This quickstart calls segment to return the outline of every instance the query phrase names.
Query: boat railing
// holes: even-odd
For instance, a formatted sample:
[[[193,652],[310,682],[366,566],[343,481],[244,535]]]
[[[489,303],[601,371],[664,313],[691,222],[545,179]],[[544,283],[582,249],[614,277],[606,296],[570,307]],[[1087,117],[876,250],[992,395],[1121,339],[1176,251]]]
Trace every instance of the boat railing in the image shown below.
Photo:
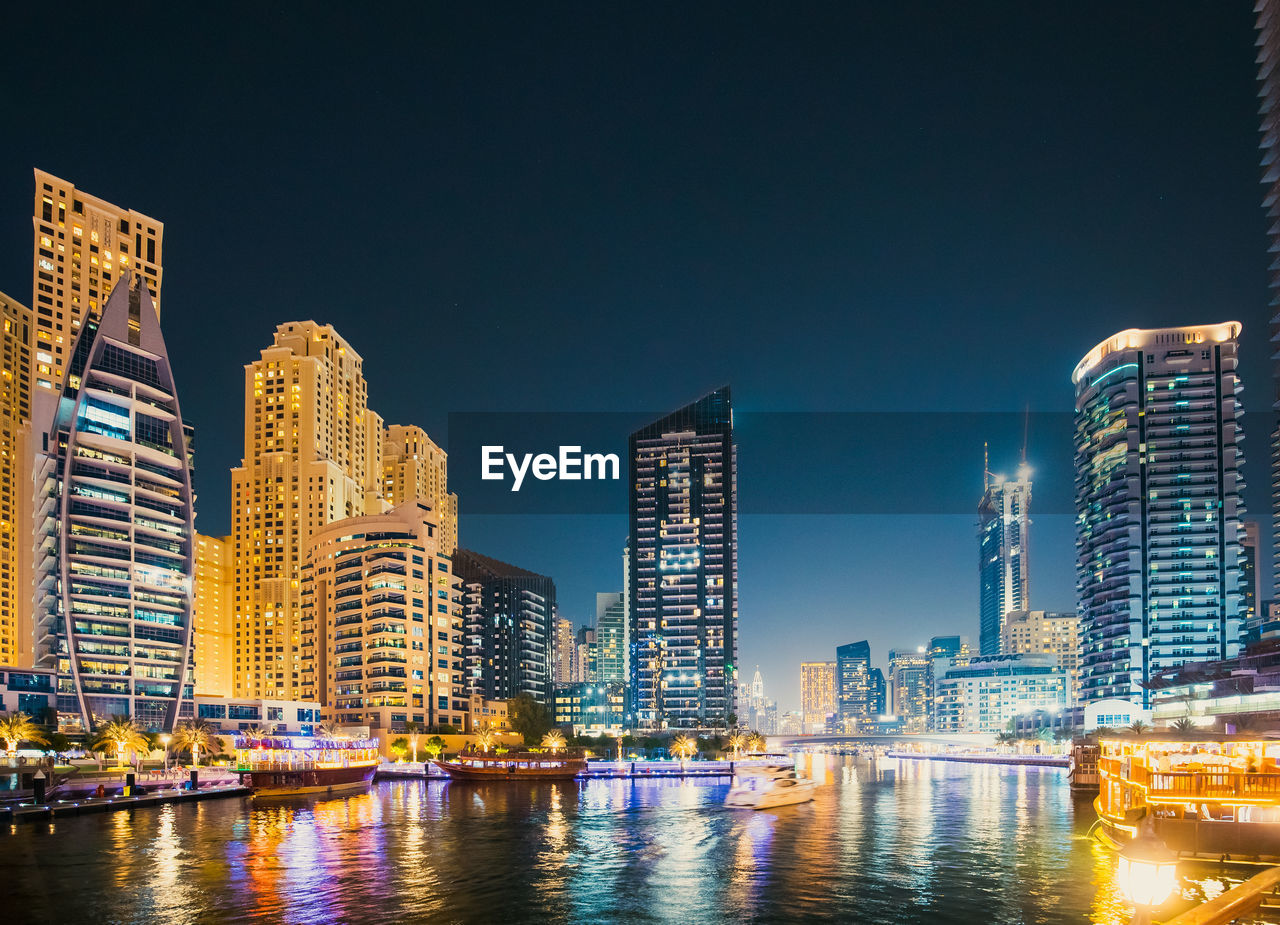
[[[1259,907],[1268,894],[1273,894],[1280,885],[1280,867],[1272,867],[1239,884],[1216,897],[1166,921],[1166,925],[1224,925],[1251,914]]]
[[[1214,799],[1245,799],[1272,798],[1280,796],[1280,774],[1232,771],[1205,771],[1173,772],[1156,771],[1146,775],[1147,797],[1184,797]]]

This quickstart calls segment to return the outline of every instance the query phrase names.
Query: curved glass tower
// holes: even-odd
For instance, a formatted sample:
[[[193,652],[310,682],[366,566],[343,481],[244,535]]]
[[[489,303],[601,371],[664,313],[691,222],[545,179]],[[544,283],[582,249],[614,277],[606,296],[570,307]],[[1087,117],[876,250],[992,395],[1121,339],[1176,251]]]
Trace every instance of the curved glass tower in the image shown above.
[[[1241,630],[1242,408],[1237,370],[1238,322],[1210,325],[1120,332],[1094,348],[1075,368],[1075,447],[1080,653],[1080,697],[1085,704],[1115,697],[1150,706],[1149,681],[1154,673],[1186,664],[1228,658],[1237,654]]]
[[[131,286],[127,278],[113,290],[100,318],[84,321],[59,394],[38,419],[46,428],[35,437],[37,454],[36,663],[58,669],[58,712],[61,726],[90,728],[114,715],[130,715],[148,729],[168,729],[191,709],[192,579],[195,566],[190,436],[183,424],[169,360],[148,288]]]

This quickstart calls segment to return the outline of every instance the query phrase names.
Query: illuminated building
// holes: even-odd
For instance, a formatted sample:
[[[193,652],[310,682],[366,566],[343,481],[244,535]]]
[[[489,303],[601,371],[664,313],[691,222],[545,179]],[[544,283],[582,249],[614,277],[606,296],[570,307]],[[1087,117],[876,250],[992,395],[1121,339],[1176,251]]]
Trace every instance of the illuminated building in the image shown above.
[[[1257,636],[1266,615],[1262,605],[1261,582],[1259,568],[1261,552],[1260,546],[1259,525],[1256,521],[1242,520],[1240,538],[1242,553],[1240,582],[1241,592],[1241,606],[1240,610],[1242,625],[1246,634]]]
[[[556,726],[572,728],[573,735],[610,736],[622,735],[625,729],[624,715],[625,709],[625,689],[623,684],[586,681],[563,686],[557,686],[554,693],[553,715]]]
[[[447,454],[434,443],[422,428],[411,425],[389,425],[384,429],[382,446],[383,498],[392,506],[419,499],[427,500],[439,520],[441,533],[440,548],[445,555],[452,555],[458,544],[458,496],[448,491]]]
[[[1076,613],[1036,611],[1020,611],[1007,614],[1000,636],[1000,654],[1050,654],[1054,656],[1059,667],[1066,673],[1068,680],[1067,705],[1074,706],[1078,700],[1079,656],[1079,617]]]
[[[724,723],[735,710],[737,631],[737,536],[736,463],[730,391],[726,386],[634,432],[629,439],[630,542],[629,587],[631,659],[629,693],[637,724],[644,729],[707,728]]]
[[[157,318],[161,308],[163,223],[134,210],[122,208],[76,189],[72,183],[36,169],[33,220],[33,285],[32,306],[36,322],[31,388],[57,391],[81,324],[91,316],[96,316],[117,283],[129,272],[145,280]]]
[[[1280,70],[1280,5],[1274,0],[1258,0],[1255,4],[1258,54],[1256,58],[1259,85],[1262,182],[1265,188],[1263,201],[1268,227],[1268,285],[1269,343],[1280,343]],[[1271,452],[1272,536],[1280,536],[1280,419],[1273,416],[1270,445]],[[1280,408],[1280,355],[1270,350],[1272,385],[1271,406],[1273,412]],[[1272,550],[1276,596],[1280,596],[1280,543],[1275,543]]]
[[[549,706],[554,686],[553,633],[556,593],[553,579],[468,550],[457,550],[453,567],[463,586],[466,683],[467,691],[491,700],[509,699],[523,693]]]
[[[3,364],[0,380],[0,664],[27,665],[32,664],[31,507],[31,461],[29,444],[31,413],[30,382],[34,334],[34,316],[32,310],[0,292],[0,354]]]
[[[382,421],[368,406],[361,358],[331,326],[305,321],[278,325],[272,345],[244,369],[244,456],[241,466],[232,469],[232,521],[234,601],[235,695],[292,700],[301,690],[300,572],[312,534],[333,521],[380,511]]]
[[[33,444],[38,451],[35,514],[37,524],[35,636],[36,665],[58,671],[58,711],[62,725],[90,728],[102,719],[127,714],[149,729],[170,729],[180,717],[191,716],[192,581],[195,565],[190,436],[184,425],[159,321],[145,285],[113,290],[100,319],[84,320],[60,392],[39,394],[33,413]]]
[[[626,665],[627,650],[625,605],[622,592],[597,593],[596,642],[596,680],[603,683],[626,683],[627,674]]]
[[[1029,538],[1031,491],[1030,471],[1024,460],[1014,481],[984,471],[984,494],[978,510],[979,522],[979,570],[980,586],[979,649],[981,655],[999,654],[1000,629],[1008,612],[1028,610],[1030,601]]]
[[[949,666],[965,664],[971,655],[969,643],[967,637],[957,636],[940,636],[931,638],[926,654],[929,664],[929,670],[926,677],[928,708],[928,730],[936,731],[935,691],[934,682],[936,677]]]
[[[311,539],[301,581],[301,698],[321,703],[327,716],[343,726],[367,726],[380,737],[405,731],[406,722],[465,728],[470,705],[464,688],[462,622],[450,557],[442,552],[440,526],[427,502],[407,502],[387,512],[344,519],[317,529]]]
[[[581,679],[576,677],[577,665],[577,646],[572,621],[566,618],[556,616],[554,622],[554,640],[553,644],[554,680],[556,684],[569,684]]]
[[[841,727],[846,733],[855,733],[872,725],[885,713],[885,684],[882,672],[877,668],[872,668],[869,644],[866,640],[838,647],[836,651],[836,680],[837,710]]]
[[[1187,663],[1227,658],[1237,653],[1241,634],[1241,569],[1240,518],[1243,511],[1240,383],[1237,371],[1238,322],[1210,325],[1120,332],[1095,347],[1074,369],[1077,538],[1077,579],[1081,625],[1080,689],[1082,702],[1116,698],[1150,706],[1150,692],[1143,687],[1155,673]]]
[[[910,650],[889,650],[889,685],[891,693],[891,713],[901,720],[906,732],[918,733],[927,731],[929,708],[929,683],[930,661],[924,647]]]
[[[800,666],[801,694],[801,713],[804,732],[817,733],[824,731],[829,717],[836,713],[836,661],[819,661],[817,662],[802,662]]]
[[[1058,668],[1055,657],[1048,655],[999,655],[968,660],[962,665],[950,660],[941,667],[934,680],[935,696],[934,731],[940,733],[975,733],[994,734],[1006,731],[1016,716],[1040,710],[1055,712],[1065,710],[1067,680],[1064,672]]]
[[[234,585],[232,581],[231,537],[214,537],[197,534],[195,567],[194,634],[193,646],[195,691],[198,696],[231,697],[234,689],[233,664],[232,608],[231,604]]]

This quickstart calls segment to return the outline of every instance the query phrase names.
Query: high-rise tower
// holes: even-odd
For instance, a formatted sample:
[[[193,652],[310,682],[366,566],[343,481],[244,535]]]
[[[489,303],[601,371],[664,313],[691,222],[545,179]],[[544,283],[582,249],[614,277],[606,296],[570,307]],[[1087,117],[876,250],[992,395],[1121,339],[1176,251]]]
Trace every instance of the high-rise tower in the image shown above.
[[[313,532],[334,520],[380,511],[382,420],[369,408],[361,358],[331,326],[305,321],[279,325],[272,346],[262,350],[260,358],[244,367],[244,459],[232,472],[233,611],[235,640],[235,696],[291,700],[298,695],[301,677],[299,576]]]
[[[1000,633],[1006,613],[1028,609],[1030,596],[1029,539],[1031,491],[1030,470],[1024,459],[1019,467],[1016,480],[990,474],[984,464],[984,493],[978,509],[979,521],[979,576],[980,580],[979,647],[981,654],[998,654]]]
[[[391,506],[421,500],[429,503],[439,523],[441,553],[451,555],[458,545],[458,496],[448,491],[447,454],[417,425],[389,425],[384,429],[382,451],[383,483],[382,492],[384,498]]]
[[[184,426],[168,356],[148,288],[144,284],[115,287],[99,319],[84,319],[58,393],[41,392],[33,414],[37,471],[35,516],[37,521],[35,643],[37,665],[57,668],[60,723],[88,728],[113,715],[130,715],[150,729],[170,729],[179,717],[191,715],[192,602],[195,548],[190,435]]]
[[[0,664],[28,666],[32,661],[31,512],[31,462],[29,446],[31,414],[30,377],[34,335],[34,314],[25,306],[0,292],[0,359],[4,360],[0,379]]]
[[[1142,686],[1155,672],[1187,663],[1227,658],[1237,653],[1241,631],[1242,412],[1237,362],[1238,322],[1211,325],[1121,332],[1102,342],[1080,361],[1074,372],[1078,608],[1081,619],[1080,698],[1086,703],[1116,696],[1149,706],[1149,692]]]
[[[1270,332],[1270,343],[1280,342],[1280,0],[1256,0],[1255,5],[1258,53],[1256,59],[1259,80],[1262,183],[1264,187],[1263,205],[1268,223],[1268,265]],[[1280,536],[1280,417],[1273,414],[1271,426],[1272,537]],[[1280,411],[1280,352],[1272,352],[1272,412]],[[1280,597],[1280,541],[1273,545],[1275,597]]]
[[[737,625],[736,461],[730,392],[727,386],[631,434],[629,448],[630,531],[629,594],[630,618],[630,700],[638,725],[644,728],[705,728],[724,723],[735,708]]]
[[[129,274],[145,281],[158,318],[161,306],[163,223],[134,210],[126,209],[80,191],[73,183],[36,169],[33,220],[33,286],[32,307],[36,320],[32,389],[58,390],[80,326],[88,317],[97,315],[117,282]]]

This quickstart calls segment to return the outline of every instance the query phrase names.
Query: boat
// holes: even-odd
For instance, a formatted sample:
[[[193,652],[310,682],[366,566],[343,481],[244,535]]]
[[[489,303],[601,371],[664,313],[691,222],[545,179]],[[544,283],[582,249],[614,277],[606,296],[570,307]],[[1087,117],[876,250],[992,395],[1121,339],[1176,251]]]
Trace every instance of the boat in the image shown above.
[[[379,762],[377,740],[337,737],[275,736],[252,738],[237,736],[236,741],[236,771],[242,784],[252,789],[254,798],[302,796],[314,794],[337,794],[369,789]]]
[[[1070,791],[1074,794],[1085,794],[1096,795],[1099,791],[1099,781],[1098,762],[1100,749],[1097,744],[1081,742],[1074,744],[1068,766],[1068,782]]]
[[[765,767],[740,769],[725,800],[727,806],[760,810],[808,802],[814,800],[815,783],[810,779],[798,776],[793,766],[774,765]]]
[[[520,751],[509,751],[501,754],[468,750],[463,752],[453,761],[437,759],[433,763],[452,779],[471,780],[572,779],[587,769],[586,756],[577,752],[555,753]]]
[[[1165,731],[1145,734],[1116,733],[1099,737],[1099,793],[1094,803],[1102,836],[1117,848],[1136,836],[1145,819],[1149,817],[1157,837],[1180,855],[1213,859],[1238,858],[1280,861],[1280,740],[1268,736],[1198,732],[1179,734]]]

